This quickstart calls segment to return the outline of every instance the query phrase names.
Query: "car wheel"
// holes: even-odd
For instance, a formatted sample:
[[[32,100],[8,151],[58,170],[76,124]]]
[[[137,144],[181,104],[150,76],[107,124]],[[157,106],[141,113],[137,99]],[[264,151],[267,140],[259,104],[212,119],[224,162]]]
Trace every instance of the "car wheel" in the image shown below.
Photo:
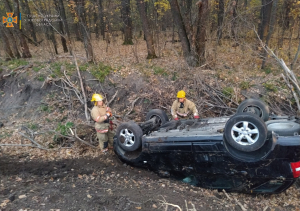
[[[159,127],[169,121],[168,117],[164,111],[159,109],[153,109],[149,111],[146,116],[146,121],[152,119],[150,118],[156,117],[159,124],[158,127]]]
[[[254,114],[250,113],[239,113],[241,114],[236,114],[229,119],[226,124],[224,132],[225,140],[233,147],[241,151],[247,152],[251,152],[256,150],[262,147],[266,141],[267,135],[267,128],[264,122]]]
[[[297,123],[293,121],[283,120],[269,120],[271,121],[267,121],[266,124],[268,131],[273,131],[280,136],[290,136],[299,135],[300,133],[300,124]]]
[[[265,121],[267,121],[269,118],[269,109],[267,105],[261,101],[257,99],[246,99],[238,106],[236,114],[237,113],[244,113],[242,112],[252,113],[258,116]]]
[[[140,126],[133,122],[126,122],[128,123],[123,123],[119,125],[116,131],[117,141],[118,144],[123,150],[128,151],[134,151],[138,149],[141,145],[143,133],[142,128],[141,130]]]

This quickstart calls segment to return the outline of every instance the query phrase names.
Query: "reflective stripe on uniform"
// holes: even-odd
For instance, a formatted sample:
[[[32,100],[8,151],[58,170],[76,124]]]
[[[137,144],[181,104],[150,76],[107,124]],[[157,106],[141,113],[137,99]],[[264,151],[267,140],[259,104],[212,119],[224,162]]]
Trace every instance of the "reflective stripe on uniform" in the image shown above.
[[[101,130],[97,130],[97,129],[95,130],[99,133],[107,133],[108,131],[108,129]]]
[[[187,114],[183,114],[178,112],[175,112],[180,116],[184,116],[184,117],[188,115],[188,112]]]
[[[95,121],[98,122],[98,120],[99,120],[101,116],[99,115],[96,119]]]

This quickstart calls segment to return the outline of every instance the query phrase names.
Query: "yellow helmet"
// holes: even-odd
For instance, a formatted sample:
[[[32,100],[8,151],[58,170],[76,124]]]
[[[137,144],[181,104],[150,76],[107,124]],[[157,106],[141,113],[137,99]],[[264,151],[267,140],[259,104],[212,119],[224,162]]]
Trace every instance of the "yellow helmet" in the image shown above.
[[[93,102],[94,101],[103,101],[103,99],[104,99],[102,95],[98,94],[93,94],[91,101]]]
[[[179,90],[181,91],[178,91],[177,96],[177,98],[185,98],[186,94],[183,90]]]

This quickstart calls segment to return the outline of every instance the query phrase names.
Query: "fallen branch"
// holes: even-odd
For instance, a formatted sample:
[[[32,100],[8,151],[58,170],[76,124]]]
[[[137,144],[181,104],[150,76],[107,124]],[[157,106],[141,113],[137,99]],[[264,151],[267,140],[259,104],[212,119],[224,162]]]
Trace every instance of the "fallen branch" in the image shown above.
[[[85,141],[78,137],[76,130],[75,128],[74,133],[74,137],[81,142],[93,148],[97,148],[96,147]]]
[[[21,69],[24,69],[25,70],[32,67],[34,65],[30,64],[27,64],[29,65],[23,65],[16,68],[12,70],[11,71],[11,72],[2,76],[2,78],[4,78],[10,76],[12,73]]]
[[[109,105],[115,98],[118,92],[118,89],[111,99],[107,104],[108,107]]]
[[[287,85],[290,89],[296,101],[298,107],[298,111],[300,111],[300,107],[299,98],[294,91],[294,89],[288,81],[287,78],[292,82],[297,91],[297,92],[300,97],[300,90],[299,83],[293,71],[288,68],[283,59],[279,59],[271,49],[265,44],[263,42],[259,37],[259,36],[256,30],[254,29],[255,34],[256,32],[257,38],[258,38],[263,49],[271,56],[276,60],[285,72],[287,77],[288,78],[284,77],[283,75],[285,82],[286,80]],[[300,45],[299,46],[300,48]]]
[[[282,76],[285,81],[287,85],[291,91],[293,95],[293,96],[295,99],[297,106],[299,112],[300,110],[300,108],[299,99],[297,95],[294,90],[294,89],[285,76],[282,74]]]
[[[245,209],[244,206],[234,197],[233,196],[234,201],[240,206],[243,211],[247,211],[246,207]],[[223,192],[230,201],[232,201],[232,200],[226,191],[224,189],[222,190]]]
[[[34,142],[33,138],[31,138],[20,132],[18,132],[19,134],[31,141],[34,145],[29,145],[32,147],[34,147],[45,150],[49,150],[45,148],[35,141]]]
[[[182,208],[181,210],[180,206],[173,204],[167,202],[164,197],[163,198],[162,196],[163,200],[158,200],[160,201],[160,205],[163,206],[165,206],[165,210],[168,210],[168,206],[171,206],[176,208],[180,210],[178,211],[182,211]]]
[[[29,147],[38,148],[46,150],[49,150],[47,149],[41,148],[35,145],[25,144],[0,144],[0,146],[10,146],[25,147]]]
[[[139,97],[135,99],[132,103],[130,111],[123,116],[125,117],[131,113],[134,107],[134,105],[136,102],[136,101],[140,99]]]
[[[70,139],[74,139],[74,138],[83,143],[93,148],[97,148],[96,147],[89,143],[85,141],[78,137],[77,132],[76,134],[76,129],[73,131],[70,127],[70,131],[72,131],[71,133],[75,135],[70,136],[61,134],[54,130],[50,130],[49,132],[52,132],[57,135],[64,138]]]

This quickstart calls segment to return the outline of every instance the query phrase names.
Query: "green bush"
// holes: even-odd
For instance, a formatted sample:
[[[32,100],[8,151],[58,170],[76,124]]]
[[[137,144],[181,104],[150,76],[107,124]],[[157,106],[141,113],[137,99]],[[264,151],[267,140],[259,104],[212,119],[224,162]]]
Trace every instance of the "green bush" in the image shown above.
[[[273,92],[277,92],[278,90],[276,86],[274,84],[270,83],[263,83],[263,85],[266,89],[268,91]]]
[[[56,129],[56,131],[63,135],[66,135],[64,136],[68,135],[69,128],[72,128],[74,125],[74,123],[70,122],[65,123],[67,124],[63,124],[59,123]]]
[[[49,112],[50,114],[51,110],[48,105],[41,105],[39,108],[39,110],[45,112]]]
[[[163,68],[159,67],[156,67],[156,66],[152,69],[154,70],[154,74],[157,75],[168,76],[168,74]]]
[[[64,66],[68,72],[70,72],[75,71],[76,67],[75,64],[71,64],[68,62],[55,62],[50,64],[50,69],[51,69],[53,73],[52,72],[51,77],[55,78],[57,77],[61,77],[65,74],[61,71],[61,66]]]
[[[105,79],[108,74],[109,76],[110,72],[114,69],[110,66],[105,65],[101,62],[99,63],[97,64],[99,65],[96,65],[90,68],[91,74],[97,79],[101,82],[104,82]]]
[[[239,85],[240,88],[243,89],[249,89],[251,87],[250,82],[246,81],[242,81]]]
[[[231,98],[232,97],[234,93],[234,89],[231,87],[226,87],[224,88],[223,88],[222,92],[226,97]]]
[[[37,125],[39,124],[31,123],[27,126],[27,127],[32,130],[35,131],[37,130],[39,126]]]
[[[8,69],[9,68],[11,70],[16,68],[20,66],[28,65],[29,63],[29,62],[23,59],[13,59],[7,62]]]

